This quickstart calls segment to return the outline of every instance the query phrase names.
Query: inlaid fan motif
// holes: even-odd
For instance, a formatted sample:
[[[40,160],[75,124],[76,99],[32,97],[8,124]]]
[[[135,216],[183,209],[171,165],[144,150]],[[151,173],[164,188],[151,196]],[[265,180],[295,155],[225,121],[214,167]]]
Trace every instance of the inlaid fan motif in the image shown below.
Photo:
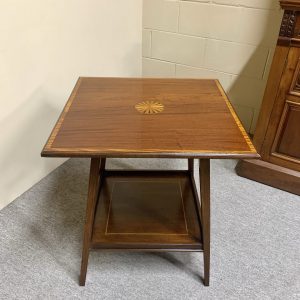
[[[156,114],[162,112],[164,109],[164,105],[161,103],[157,101],[143,101],[145,102],[141,102],[135,105],[136,110],[140,112],[140,113],[147,114]]]

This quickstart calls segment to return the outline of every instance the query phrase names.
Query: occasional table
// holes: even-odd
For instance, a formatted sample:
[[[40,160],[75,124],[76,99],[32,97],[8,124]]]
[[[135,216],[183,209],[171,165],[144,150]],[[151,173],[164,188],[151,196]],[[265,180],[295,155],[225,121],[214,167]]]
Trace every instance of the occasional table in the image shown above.
[[[204,285],[209,286],[210,254],[210,159],[245,158],[259,158],[257,153],[233,109],[218,80],[182,79],[102,78],[79,78],[79,79],[56,124],[42,152],[43,157],[85,157],[91,159],[88,194],[84,232],[81,270],[79,284],[85,285],[89,253],[91,249],[101,249],[143,251],[204,251]],[[188,165],[187,170],[170,171],[142,170],[106,170],[105,165],[106,159],[111,157],[124,158],[176,158],[187,159]],[[200,196],[198,196],[194,176],[194,159],[200,159]]]

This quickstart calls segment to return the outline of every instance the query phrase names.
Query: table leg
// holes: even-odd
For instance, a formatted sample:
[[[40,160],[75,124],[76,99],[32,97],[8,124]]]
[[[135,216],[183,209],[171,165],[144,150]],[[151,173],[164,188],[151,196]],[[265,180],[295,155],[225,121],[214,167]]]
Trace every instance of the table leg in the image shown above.
[[[92,158],[91,161],[90,167],[89,184],[87,201],[86,214],[84,229],[83,245],[82,256],[81,269],[79,281],[80,287],[85,285],[87,269],[89,255],[90,245],[91,238],[95,212],[100,184],[100,180],[99,171],[105,169],[105,158]]]
[[[202,224],[201,209],[201,204],[199,200],[201,196],[199,197],[195,181],[194,172],[195,168],[194,167],[194,159],[188,159],[188,170],[190,174],[191,178],[193,192],[194,198],[194,202],[196,210],[198,221],[200,226],[200,230],[203,236]]]
[[[204,267],[204,285],[209,287],[210,259],[210,159],[200,159],[200,183],[201,205],[202,227],[203,245]]]
[[[188,159],[188,172],[189,170],[192,174],[193,176],[194,174],[194,159]]]

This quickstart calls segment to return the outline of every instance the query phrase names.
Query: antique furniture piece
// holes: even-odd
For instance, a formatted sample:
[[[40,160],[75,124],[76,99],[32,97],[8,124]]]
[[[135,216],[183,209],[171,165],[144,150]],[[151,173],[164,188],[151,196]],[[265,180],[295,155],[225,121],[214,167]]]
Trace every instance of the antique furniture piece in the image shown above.
[[[239,175],[245,177],[300,195],[300,0],[292,0],[288,1],[280,1],[283,9],[285,9],[274,57],[259,117],[255,133],[253,142],[257,150],[261,156],[261,160],[243,160],[238,163],[236,170]]]
[[[209,286],[210,250],[210,159],[219,158],[255,158],[259,157],[238,119],[219,82],[215,80],[100,78],[80,78],[75,87],[42,152],[42,156],[57,157],[82,157],[91,158],[90,174],[80,278],[80,285],[85,285],[88,260],[90,249],[98,249],[156,251],[204,251],[204,284]],[[105,163],[108,157],[159,158],[185,158],[188,162],[188,169],[184,171],[170,171],[106,170]],[[201,194],[198,198],[194,176],[194,159],[200,159],[200,178]]]

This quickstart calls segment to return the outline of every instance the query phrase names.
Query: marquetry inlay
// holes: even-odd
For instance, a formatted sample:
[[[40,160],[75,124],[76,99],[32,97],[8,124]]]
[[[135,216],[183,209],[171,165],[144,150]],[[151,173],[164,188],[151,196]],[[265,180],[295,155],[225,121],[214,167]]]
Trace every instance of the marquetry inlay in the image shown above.
[[[135,105],[136,110],[143,114],[156,114],[162,112],[164,109],[164,105],[161,103],[157,101],[143,101],[145,102],[141,102]]]

